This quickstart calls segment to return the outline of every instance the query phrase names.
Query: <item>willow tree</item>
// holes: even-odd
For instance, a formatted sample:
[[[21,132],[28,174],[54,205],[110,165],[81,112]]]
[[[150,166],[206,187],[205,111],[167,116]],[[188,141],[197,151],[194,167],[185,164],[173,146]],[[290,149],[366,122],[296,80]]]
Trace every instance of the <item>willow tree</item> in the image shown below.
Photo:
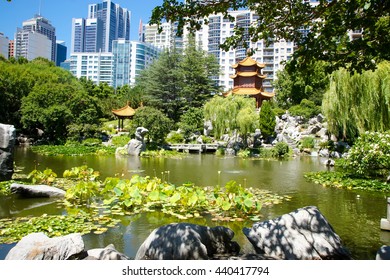
[[[334,134],[345,139],[352,139],[352,140],[366,131],[373,131],[382,132],[390,129],[390,62],[383,62],[378,65],[377,71],[366,71],[361,74],[356,74],[352,75],[344,69],[341,69],[332,74],[330,84],[329,90],[325,93],[323,103],[323,111],[328,120],[329,131]]]
[[[205,120],[209,120],[212,122],[214,137],[219,138],[224,134],[234,135],[243,137],[245,144],[248,134],[255,131],[256,127],[258,127],[258,116],[256,112],[255,99],[253,98],[247,98],[239,96],[231,96],[224,98],[216,96],[204,105],[204,114]]]

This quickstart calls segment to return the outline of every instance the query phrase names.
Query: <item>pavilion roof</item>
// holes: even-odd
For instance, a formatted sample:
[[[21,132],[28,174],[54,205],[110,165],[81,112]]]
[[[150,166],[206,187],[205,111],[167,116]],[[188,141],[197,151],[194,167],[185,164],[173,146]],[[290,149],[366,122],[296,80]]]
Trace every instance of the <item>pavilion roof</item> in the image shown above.
[[[244,77],[251,77],[256,76],[260,78],[265,79],[266,77],[266,75],[263,75],[258,72],[254,71],[250,71],[246,72],[238,72],[235,74],[229,77],[233,79],[239,76]]]
[[[135,110],[128,105],[130,104],[127,104],[127,105],[119,109],[116,109],[112,110],[112,113],[117,116],[120,117],[131,117],[135,115]]]
[[[234,68],[237,68],[239,66],[256,66],[260,68],[264,68],[265,66],[265,64],[260,63],[255,60],[252,58],[248,56],[246,58],[237,63],[231,66]]]
[[[237,95],[249,95],[251,96],[260,95],[266,98],[271,98],[275,96],[275,93],[261,91],[261,89],[257,88],[235,88],[223,94],[224,96]]]

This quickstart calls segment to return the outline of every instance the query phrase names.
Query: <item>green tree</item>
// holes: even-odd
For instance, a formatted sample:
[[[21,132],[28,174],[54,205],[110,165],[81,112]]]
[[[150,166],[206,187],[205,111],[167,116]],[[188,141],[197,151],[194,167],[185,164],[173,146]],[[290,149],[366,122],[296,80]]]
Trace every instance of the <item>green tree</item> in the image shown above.
[[[383,62],[378,65],[377,71],[366,71],[361,74],[352,75],[344,69],[341,69],[332,74],[330,84],[329,90],[325,93],[322,108],[323,112],[327,118],[329,131],[340,138],[352,140],[366,131],[371,131],[384,132],[390,129],[390,80],[389,76],[390,70],[390,62]]]
[[[179,67],[182,56],[176,48],[171,50],[165,50],[156,61],[141,73],[141,74],[137,80],[137,85],[139,85],[148,97],[147,105],[149,105],[162,111],[172,120],[178,121],[183,109],[185,102],[183,98],[182,92],[184,77],[182,69]]]
[[[187,138],[189,137],[191,133],[201,133],[203,129],[204,123],[204,119],[203,108],[196,108],[192,107],[187,110],[180,118],[179,127],[183,132],[184,137]]]
[[[269,101],[263,101],[260,111],[259,118],[259,127],[263,136],[267,137],[274,136],[275,132],[274,131],[276,123],[275,115],[273,111],[272,112],[272,107]]]
[[[123,86],[116,89],[116,94],[114,95],[116,103],[117,103],[117,108],[119,108],[128,102],[131,107],[133,108],[137,108],[141,106],[142,104],[147,103],[147,100],[141,87],[140,86],[136,86],[132,87],[128,85]]]
[[[171,120],[164,115],[161,111],[153,107],[145,106],[146,107],[141,107],[137,109],[134,117],[132,121],[132,131],[135,131],[137,127],[143,127],[149,130],[146,136],[148,143],[152,142],[156,144],[162,144],[166,136],[171,129],[173,124]]]
[[[214,94],[220,90],[215,81],[210,78],[219,75],[219,65],[214,55],[210,55],[206,52],[202,50],[196,45],[195,40],[192,36],[189,36],[189,41],[184,51],[183,57],[179,66],[183,70],[184,80],[182,91],[182,95],[185,100],[185,109],[192,108],[198,108],[203,106],[205,102],[211,98],[213,93]]]
[[[357,70],[374,69],[380,60],[390,60],[390,50],[386,46],[390,45],[389,27],[390,23],[390,1],[378,0],[355,1],[343,0],[320,0],[317,5],[311,5],[311,1],[293,0],[258,1],[242,0],[222,1],[218,0],[198,1],[193,0],[189,1],[164,0],[162,4],[154,8],[150,22],[159,24],[164,21],[177,22],[177,31],[180,35],[186,27],[191,31],[199,30],[205,17],[217,13],[222,13],[229,20],[228,10],[250,9],[258,15],[256,23],[247,28],[236,26],[234,34],[225,40],[221,46],[225,51],[243,44],[247,47],[245,42],[264,39],[266,44],[272,44],[275,40],[284,39],[295,42],[297,46],[293,56],[293,69],[297,66],[304,68],[313,61],[320,60],[330,62],[327,66],[329,71],[337,70],[341,65],[351,70]],[[351,31],[362,30],[363,36],[351,41],[347,33]],[[307,29],[308,33],[301,32],[302,28]]]
[[[258,125],[258,117],[255,112],[256,111],[254,98],[248,98],[240,96],[231,96],[224,98],[219,96],[215,96],[204,105],[204,112],[205,120],[210,120],[212,123],[214,136],[219,139],[223,134],[228,133],[229,135],[240,134],[245,138],[249,132],[253,132]]]
[[[326,73],[325,68],[326,62],[318,61],[311,65],[307,65],[305,69],[299,69],[291,73],[292,72],[287,71],[289,63],[287,65],[283,70],[278,71],[277,78],[274,83],[274,87],[276,94],[276,100],[279,107],[286,109],[293,105],[300,104],[303,99],[307,99],[312,101],[317,105],[321,105],[323,96],[329,84],[329,75]]]
[[[218,92],[219,88],[211,78],[219,75],[219,66],[214,56],[208,54],[197,47],[194,40],[190,37],[188,43],[183,52],[181,50],[173,49],[164,51],[156,61],[141,73],[140,77],[137,79],[137,83],[145,94],[146,98],[146,104],[152,106],[161,110],[171,119],[178,122],[182,114],[190,108],[197,108],[202,107],[205,102],[213,96],[211,95]]]
[[[29,94],[30,91],[35,82],[35,79],[33,75],[23,67],[17,64],[15,64],[5,61],[0,61],[0,111],[2,112],[0,115],[0,123],[4,123],[11,124],[18,128],[22,127],[21,126],[20,121],[21,115],[20,113],[21,99]]]

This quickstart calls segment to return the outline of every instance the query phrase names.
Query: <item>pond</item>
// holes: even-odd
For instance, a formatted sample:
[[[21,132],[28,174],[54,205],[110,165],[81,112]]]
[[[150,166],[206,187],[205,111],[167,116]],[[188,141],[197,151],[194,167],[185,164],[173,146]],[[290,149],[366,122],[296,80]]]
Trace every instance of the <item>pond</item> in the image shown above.
[[[105,156],[93,156],[73,157],[67,156],[49,157],[36,154],[27,148],[17,148],[15,154],[15,165],[23,169],[24,174],[31,172],[36,166],[41,170],[49,167],[61,177],[64,170],[85,164],[100,172],[102,178],[113,176],[128,178],[135,174],[143,176],[157,176],[175,184],[181,184],[185,182],[192,182],[200,186],[223,185],[232,179],[246,187],[254,187],[272,191],[280,195],[289,195],[291,200],[269,207],[262,207],[262,220],[271,219],[309,205],[317,206],[333,227],[355,259],[369,260],[375,258],[376,251],[383,245],[390,245],[390,232],[380,231],[380,219],[385,218],[387,213],[386,194],[380,193],[326,188],[307,181],[303,176],[305,172],[327,170],[320,157],[303,156],[283,161],[230,157],[222,157],[211,154],[189,154],[181,159],[171,158],[148,158]],[[163,224],[180,221],[175,218],[156,212],[125,217],[121,217],[121,223],[102,234],[88,234],[83,236],[87,249],[104,247],[113,243],[116,249],[131,258],[135,256],[138,248],[153,229]],[[65,210],[58,208],[54,200],[44,199],[18,199],[12,195],[0,198],[0,218],[32,215],[37,216],[44,214],[63,214]],[[243,252],[252,250],[251,246],[242,233],[243,224],[212,221],[210,217],[186,221],[210,226],[223,225],[232,228],[236,234],[235,238],[242,248]],[[0,244],[0,259],[3,259],[14,244]]]

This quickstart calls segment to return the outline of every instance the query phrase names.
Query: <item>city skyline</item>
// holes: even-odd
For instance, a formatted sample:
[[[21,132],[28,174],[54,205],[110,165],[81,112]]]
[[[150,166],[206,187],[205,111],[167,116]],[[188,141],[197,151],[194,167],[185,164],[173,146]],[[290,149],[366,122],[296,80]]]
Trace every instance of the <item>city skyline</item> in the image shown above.
[[[5,1],[0,1],[0,11],[2,15],[0,18],[0,32],[13,41],[17,28],[22,27],[22,22],[34,17],[34,15],[39,14],[49,20],[52,25],[56,28],[56,36],[58,41],[64,41],[68,49],[68,56],[70,52],[72,28],[72,18],[86,18],[88,14],[88,5],[104,2],[101,0],[69,0],[65,1],[43,0],[21,0],[9,2]],[[159,5],[164,1],[160,0],[148,0],[141,3],[135,0],[114,0],[113,2],[120,5],[121,7],[126,8],[131,12],[130,35],[130,40],[138,40],[138,34],[139,22],[141,19],[143,23],[147,23],[154,7]]]

